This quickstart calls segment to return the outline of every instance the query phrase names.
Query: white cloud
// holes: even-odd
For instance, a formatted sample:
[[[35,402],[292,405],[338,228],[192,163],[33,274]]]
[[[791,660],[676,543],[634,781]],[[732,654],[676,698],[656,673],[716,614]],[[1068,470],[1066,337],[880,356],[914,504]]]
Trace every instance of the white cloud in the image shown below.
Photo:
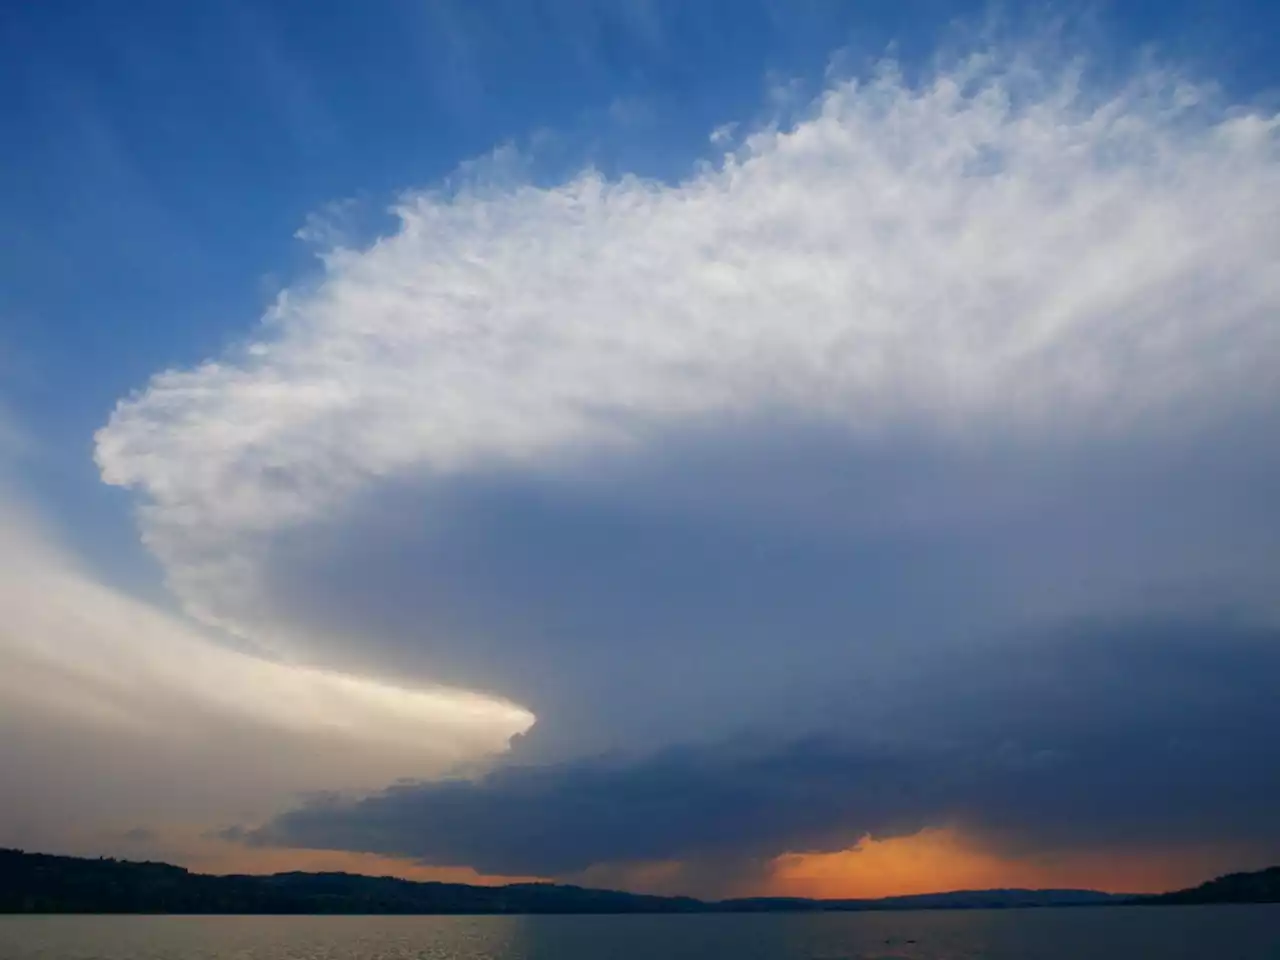
[[[168,370],[118,407],[96,440],[103,479],[140,491],[144,536],[190,612],[269,644],[285,638],[253,620],[262,549],[278,531],[311,524],[375,481],[414,472],[443,476],[504,464],[539,470],[576,449],[635,446],[656,426],[780,411],[866,435],[908,427],[944,437],[1124,434],[1185,426],[1189,420],[1259,407],[1274,399],[1280,358],[1280,164],[1276,118],[1223,110],[1205,90],[1149,69],[1100,97],[1073,70],[1038,72],[1019,57],[976,56],[914,88],[887,71],[863,83],[837,82],[793,128],[758,130],[736,152],[679,184],[603,179],[589,170],[556,188],[498,185],[406,194],[398,205],[399,231],[364,249],[333,249],[318,287],[284,294],[242,350],[189,370]]]
[[[220,646],[187,623],[100,584],[52,542],[18,503],[0,496],[0,610],[0,823],[0,845],[47,846],[99,824],[174,823],[216,825],[240,811],[271,811],[314,789],[368,788],[402,775],[428,776],[505,750],[510,737],[530,727],[532,715],[511,704],[458,690],[400,688],[363,678],[267,661]]]

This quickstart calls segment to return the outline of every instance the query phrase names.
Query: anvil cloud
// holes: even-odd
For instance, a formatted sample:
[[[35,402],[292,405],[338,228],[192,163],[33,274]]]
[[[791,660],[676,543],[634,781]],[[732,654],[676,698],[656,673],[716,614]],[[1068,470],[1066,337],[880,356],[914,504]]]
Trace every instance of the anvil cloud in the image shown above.
[[[1116,81],[1031,48],[987,50],[910,80],[891,67],[834,83],[799,116],[754,129],[678,183],[584,172],[552,186],[494,181],[403,194],[396,229],[370,245],[328,249],[317,281],[286,291],[236,350],[189,369],[166,370],[120,404],[96,438],[103,480],[136,491],[143,535],[187,613],[277,654],[332,668],[458,684],[523,703],[540,718],[518,764],[470,781],[420,785],[285,815],[255,836],[552,875],[602,862],[705,856],[713,824],[742,827],[711,854],[771,855],[962,821],[978,831],[1009,824],[1019,850],[1072,842],[1105,844],[1151,800],[1151,842],[1177,844],[1195,820],[1211,839],[1260,821],[1226,793],[1185,793],[1187,806],[1163,805],[1122,772],[1141,757],[1150,782],[1180,790],[1207,769],[1223,781],[1274,786],[1277,757],[1241,746],[1238,726],[1217,730],[1210,704],[1189,696],[1189,716],[1171,706],[1217,652],[1229,663],[1212,702],[1248,704],[1249,729],[1268,712],[1253,683],[1276,672],[1280,463],[1273,444],[1280,402],[1280,118],[1224,103],[1212,88],[1147,64]],[[696,824],[637,802],[633,828],[614,815],[657,790],[709,799]],[[697,763],[766,729],[775,744],[838,744],[788,767],[789,746]],[[1053,801],[1083,782],[1109,794],[1087,817]],[[585,783],[600,785],[600,822],[575,840]],[[1043,652],[1034,701],[1006,666]],[[545,829],[535,838],[508,836],[529,796]],[[1008,741],[1035,773],[977,762]],[[895,807],[883,798],[926,785],[928,800]],[[761,780],[795,776],[795,796]],[[944,743],[959,726],[977,740]],[[1091,702],[1116,722],[1100,729]]]

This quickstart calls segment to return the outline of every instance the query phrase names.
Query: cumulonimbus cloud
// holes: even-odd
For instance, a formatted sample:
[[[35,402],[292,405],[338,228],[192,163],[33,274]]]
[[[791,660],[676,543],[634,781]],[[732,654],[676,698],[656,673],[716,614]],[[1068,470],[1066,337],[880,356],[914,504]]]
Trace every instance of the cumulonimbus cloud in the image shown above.
[[[957,818],[984,830],[1003,816],[1029,845],[1097,841],[1140,824],[1145,803],[1162,800],[1130,774],[1151,756],[1150,781],[1187,800],[1149,818],[1153,842],[1173,843],[1186,825],[1240,823],[1272,843],[1258,806],[1195,785],[1206,763],[1270,790],[1277,757],[1264,745],[1222,746],[1273,715],[1251,678],[1274,668],[1278,554],[1273,498],[1280,462],[1268,443],[1280,406],[1280,120],[1256,110],[1227,108],[1210,89],[1148,67],[1103,87],[1079,70],[1007,51],[975,55],[915,84],[892,71],[835,84],[792,126],[762,128],[678,184],[581,174],[556,187],[476,185],[404,195],[396,231],[365,248],[330,250],[316,285],[286,293],[240,349],[191,369],[165,371],[118,407],[96,439],[103,479],[138,491],[142,532],[189,612],[277,649],[497,690],[533,708],[554,750],[526,741],[517,765],[475,780],[400,786],[362,801],[307,807],[268,824],[259,841],[318,844],[530,872],[578,870],[594,862],[831,848],[866,831],[907,831]],[[1052,627],[1084,617],[1132,624],[1164,616],[1171,629],[1067,642],[1063,671],[1039,657]],[[1213,702],[1173,698],[1217,652],[1235,666],[1217,688],[1249,709],[1215,724]],[[832,750],[722,753],[716,743],[759,729]],[[826,805],[820,825],[766,772],[793,761],[798,783]],[[1054,798],[1085,802],[1088,783],[1112,787],[1121,813],[1077,816]],[[701,816],[653,815],[644,803],[665,791],[706,799]],[[1198,629],[1223,607],[1244,612],[1249,631]],[[583,759],[585,751],[622,747],[649,759],[619,766]],[[906,788],[927,793],[916,806],[875,803]],[[1031,731],[1011,754],[999,752],[1007,729]],[[877,735],[893,735],[905,749],[865,751]],[[972,736],[956,753],[946,739],[967,724]],[[1031,681],[1006,671],[1027,656]]]
[[[307,643],[281,623],[260,623],[262,549],[279,531],[308,526],[374,482],[411,473],[448,477],[498,466],[541,470],[572,450],[635,447],[666,425],[782,412],[864,435],[911,428],[945,436],[1119,434],[1265,405],[1273,399],[1280,343],[1274,318],[1280,298],[1280,173],[1275,116],[1223,107],[1210,90],[1148,67],[1101,91],[1072,68],[1037,67],[1016,53],[987,52],[912,85],[887,68],[873,78],[835,83],[792,127],[760,129],[682,183],[604,179],[590,170],[556,187],[515,186],[406,193],[395,208],[400,228],[365,249],[332,249],[315,288],[286,292],[239,351],[190,369],[165,371],[118,407],[96,440],[103,480],[138,490],[145,538],[190,612],[268,643]]]
[[[1179,845],[1220,844],[1254,849],[1262,860],[1280,851],[1280,837],[1269,799],[1280,785],[1280,748],[1267,733],[1280,719],[1280,705],[1269,689],[1280,668],[1280,635],[1220,618],[1172,622],[1093,623],[1032,644],[1006,643],[970,664],[963,655],[940,659],[902,691],[892,726],[876,738],[859,729],[834,730],[819,738],[777,742],[746,739],[666,749],[646,756],[600,756],[538,766],[506,765],[476,779],[399,784],[365,798],[321,797],[247,834],[251,842],[367,851],[472,866],[494,873],[567,875],[601,863],[730,859],[743,870],[786,852],[843,849],[865,836],[907,836],[927,827],[957,826],[1015,856],[1031,851],[1176,849]]]

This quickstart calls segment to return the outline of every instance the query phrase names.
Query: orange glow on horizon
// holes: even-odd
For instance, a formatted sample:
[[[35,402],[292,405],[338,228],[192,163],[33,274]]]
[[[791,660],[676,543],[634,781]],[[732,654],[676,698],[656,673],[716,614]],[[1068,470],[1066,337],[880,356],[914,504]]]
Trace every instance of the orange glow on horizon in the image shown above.
[[[769,885],[769,895],[821,898],[869,898],[970,889],[1015,888],[1079,888],[1121,893],[1161,892],[1197,884],[1234,867],[1239,861],[1224,850],[1193,850],[1137,853],[1129,852],[1085,851],[1013,858],[987,850],[951,829],[927,829],[914,835],[880,840],[866,838],[850,850],[832,853],[785,855],[776,859]]]
[[[1064,853],[1015,856],[1001,853],[953,828],[931,828],[909,836],[877,840],[868,838],[844,852],[783,854],[773,860],[766,875],[723,886],[724,877],[709,877],[679,861],[596,865],[560,882],[665,895],[689,895],[712,899],[746,896],[804,897],[821,899],[868,898],[970,889],[1017,888],[1072,888],[1124,893],[1159,892],[1193,886],[1226,872],[1266,868],[1270,862],[1257,862],[1260,852],[1201,846],[1145,851],[1083,850]],[[551,877],[485,875],[466,867],[429,866],[412,860],[364,853],[297,848],[257,848],[221,839],[196,826],[171,824],[142,841],[106,844],[101,833],[88,833],[59,853],[94,856],[105,852],[126,859],[159,859],[205,874],[304,872],[337,872],[478,885],[550,881]]]

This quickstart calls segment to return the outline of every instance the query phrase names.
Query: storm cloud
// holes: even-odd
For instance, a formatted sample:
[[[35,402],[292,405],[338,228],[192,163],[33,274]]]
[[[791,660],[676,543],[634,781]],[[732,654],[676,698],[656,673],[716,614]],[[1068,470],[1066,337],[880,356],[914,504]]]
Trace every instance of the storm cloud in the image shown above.
[[[454,685],[517,702],[538,719],[509,762],[487,772],[319,801],[233,833],[252,842],[369,851],[510,874],[567,875],[599,863],[768,857],[953,824],[1010,850],[1200,842],[1276,844],[1266,805],[1280,775],[1274,737],[1280,644],[1280,448],[1270,441],[1280,424],[1280,120],[1151,63],[1107,82],[1036,47],[986,50],[909,82],[893,66],[837,83],[792,122],[758,127],[677,184],[583,173],[557,185],[473,183],[403,195],[397,231],[366,247],[327,250],[317,282],[286,292],[239,349],[191,369],[163,371],[117,408],[96,439],[103,480],[136,490],[142,534],[188,613],[281,658],[362,676]]]
[[[646,756],[603,756],[545,765],[507,764],[480,778],[400,784],[364,799],[320,798],[244,836],[253,843],[348,849],[419,858],[432,864],[468,864],[491,873],[563,877],[600,863],[717,860],[762,864],[782,853],[846,849],[865,837],[898,837],[934,827],[958,827],[1015,856],[1076,849],[1170,849],[1189,842],[1255,845],[1260,854],[1280,855],[1280,837],[1271,800],[1280,786],[1280,745],[1270,733],[1280,721],[1280,636],[1218,617],[1193,622],[1091,625],[1026,644],[990,650],[975,664],[936,664],[898,691],[897,716],[886,716],[878,734],[851,728],[792,742],[747,738],[671,748]]]
[[[280,537],[324,525],[360,494],[407,480],[426,488],[496,472],[551,477],[580,457],[645,459],[691,426],[730,431],[775,419],[832,428],[850,444],[916,434],[942,451],[1003,441],[1112,444],[1274,409],[1279,181],[1274,118],[1216,103],[1211,90],[1149,68],[1112,87],[1094,90],[1071,63],[1054,72],[1033,65],[1034,49],[978,53],[913,86],[888,67],[873,77],[834,84],[791,128],[763,127],[689,180],[671,185],[586,172],[558,187],[480,185],[407,194],[396,208],[401,229],[366,249],[332,249],[316,287],[286,292],[241,350],[190,370],[167,370],[118,407],[96,440],[103,479],[139,491],[144,535],[191,612],[272,646],[308,648],[308,636],[271,612],[269,554]]]

